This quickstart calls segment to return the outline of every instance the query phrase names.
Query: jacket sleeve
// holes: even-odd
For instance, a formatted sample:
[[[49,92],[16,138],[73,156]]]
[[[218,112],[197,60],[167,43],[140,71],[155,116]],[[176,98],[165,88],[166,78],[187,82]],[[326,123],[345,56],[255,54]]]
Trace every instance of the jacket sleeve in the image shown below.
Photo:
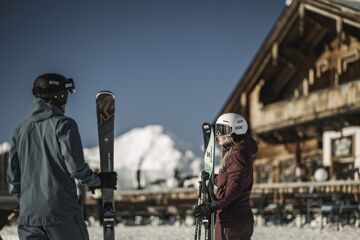
[[[70,175],[74,178],[78,180],[81,184],[85,184],[90,187],[99,186],[101,182],[99,177],[95,174],[93,172],[85,162],[83,152],[83,148],[80,136],[76,122],[70,118],[66,118],[60,122],[57,127],[57,133],[58,139],[63,157],[65,162],[66,167]]]
[[[21,179],[20,164],[17,151],[16,148],[15,137],[13,137],[13,141],[14,145],[11,148],[9,156],[9,163],[7,171],[7,180],[9,184],[9,192],[14,195],[17,201],[19,202],[20,195],[21,189]]]
[[[228,176],[226,186],[225,194],[223,198],[216,201],[215,202],[217,209],[221,209],[225,208],[230,205],[233,201],[239,197],[242,192],[244,188],[244,179],[245,181],[244,174],[244,169],[245,171],[243,164],[239,161],[238,157],[234,154],[231,160],[230,158],[229,165],[226,171],[227,171]]]

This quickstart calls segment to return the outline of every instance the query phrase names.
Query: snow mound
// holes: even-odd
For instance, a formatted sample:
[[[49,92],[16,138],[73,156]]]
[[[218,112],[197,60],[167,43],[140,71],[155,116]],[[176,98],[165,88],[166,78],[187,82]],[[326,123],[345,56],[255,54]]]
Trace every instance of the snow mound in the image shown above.
[[[114,143],[114,168],[118,173],[119,184],[120,189],[131,189],[139,187],[137,179],[140,179],[141,187],[162,186],[174,187],[178,178],[183,176],[199,174],[200,170],[201,160],[190,150],[181,148],[173,134],[165,131],[163,127],[158,125],[151,125],[141,128],[135,128],[127,132],[120,136],[115,138]],[[86,160],[92,168],[99,168],[99,151],[98,146],[90,149],[84,149],[84,154]]]
[[[0,155],[10,151],[11,147],[10,143],[6,142],[5,142],[1,144],[0,145]]]

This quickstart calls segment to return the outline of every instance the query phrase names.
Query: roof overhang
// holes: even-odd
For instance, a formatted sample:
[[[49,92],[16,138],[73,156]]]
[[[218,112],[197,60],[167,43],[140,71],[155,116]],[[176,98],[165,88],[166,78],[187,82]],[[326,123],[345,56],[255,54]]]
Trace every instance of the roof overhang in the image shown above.
[[[352,1],[308,0],[294,0],[290,5],[285,8],[279,18],[266,38],[236,86],[217,115],[216,118],[223,113],[232,112],[240,113],[247,116],[249,110],[247,105],[243,106],[239,103],[245,93],[245,95],[251,92],[254,87],[258,84],[261,79],[260,77],[265,70],[268,64],[272,63],[276,49],[277,44],[281,43],[291,30],[296,29],[301,33],[304,27],[301,23],[308,15],[314,14],[335,21],[331,29],[340,30],[345,26],[358,29],[360,28],[360,13],[358,9],[353,7],[358,5]],[[297,27],[293,25],[298,24]]]

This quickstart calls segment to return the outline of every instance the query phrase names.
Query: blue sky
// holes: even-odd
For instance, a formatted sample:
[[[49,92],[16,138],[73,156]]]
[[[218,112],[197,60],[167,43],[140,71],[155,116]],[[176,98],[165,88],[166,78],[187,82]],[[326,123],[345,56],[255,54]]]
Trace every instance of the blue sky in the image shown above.
[[[162,0],[96,1],[92,0],[74,1],[37,0],[33,1],[0,0],[0,107],[3,111],[0,115],[0,142],[10,141],[13,130],[26,116],[28,108],[32,101],[31,89],[34,77],[46,72],[58,72],[75,79],[76,93],[70,96],[66,114],[75,119],[78,123],[84,146],[90,147],[97,144],[95,96],[99,90],[112,90],[116,96],[116,136],[136,127],[140,127],[150,124],[159,124],[196,148],[202,144],[201,122],[213,120],[237,83],[285,6],[284,0],[223,0]]]

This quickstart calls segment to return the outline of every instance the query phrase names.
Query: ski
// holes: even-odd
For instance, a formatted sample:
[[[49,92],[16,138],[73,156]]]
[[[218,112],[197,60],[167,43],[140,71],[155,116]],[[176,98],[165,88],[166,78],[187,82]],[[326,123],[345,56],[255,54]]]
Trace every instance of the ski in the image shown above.
[[[214,201],[214,171],[215,149],[215,141],[214,126],[208,123],[204,123],[202,126],[203,135],[204,139],[204,168],[201,175],[201,179],[199,182],[199,186],[198,205]],[[214,231],[215,213],[212,213],[210,218],[196,219],[195,240],[201,240],[201,231],[202,225],[204,228],[204,240],[214,240]]]
[[[115,98],[112,92],[108,91],[101,91],[97,93],[96,98],[97,119],[98,127],[99,146],[100,154],[100,172],[113,172],[113,160],[114,138],[114,124],[115,102]],[[114,232],[115,220],[114,195],[113,189],[102,188],[103,218],[103,232],[104,240],[115,240],[115,230]]]

